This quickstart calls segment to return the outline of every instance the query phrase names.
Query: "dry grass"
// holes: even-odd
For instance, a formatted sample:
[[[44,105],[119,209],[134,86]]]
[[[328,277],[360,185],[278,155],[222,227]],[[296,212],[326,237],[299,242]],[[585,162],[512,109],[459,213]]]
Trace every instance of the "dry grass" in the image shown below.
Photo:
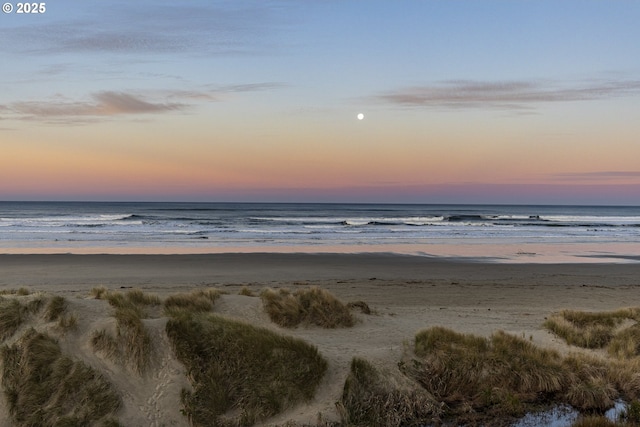
[[[91,341],[94,351],[102,354],[109,359],[117,363],[123,363],[137,373],[141,374],[145,372],[150,364],[152,349],[152,340],[142,320],[147,317],[146,307],[160,305],[161,301],[157,296],[146,294],[139,290],[132,290],[125,294],[118,292],[109,292],[101,294],[115,309],[113,316],[116,320],[116,336],[114,337],[104,330],[94,332]]]
[[[412,387],[406,384],[401,385],[393,382],[389,375],[383,375],[370,363],[364,359],[354,358],[351,363],[350,372],[345,382],[343,393],[338,407],[344,426],[402,426],[431,424],[439,419],[441,410],[432,395],[416,385]]]
[[[598,415],[588,415],[579,418],[577,421],[572,424],[572,427],[614,427],[620,425],[610,420],[604,416]]]
[[[108,288],[104,286],[99,286],[91,289],[90,295],[94,297],[96,299],[105,299],[106,296],[109,292]]]
[[[346,306],[350,309],[357,309],[362,313],[368,315],[372,314],[372,311],[366,302],[362,301],[355,301],[353,302],[349,302]]]
[[[188,293],[175,294],[168,297],[164,302],[165,312],[171,315],[173,312],[183,310],[194,312],[206,312],[211,311],[216,300],[220,297],[221,293],[218,289],[206,289],[204,290],[199,290]]]
[[[11,347],[5,346],[0,351],[3,372],[2,381],[5,396],[14,425],[20,427],[25,426],[73,426],[88,425],[93,422],[104,421],[120,407],[120,399],[106,379],[91,368],[80,362],[74,361],[62,354],[56,341],[46,335],[37,332],[32,329],[24,334],[19,341]]]
[[[17,300],[12,298],[0,298],[0,340],[3,340],[13,335],[22,323],[24,320],[26,315],[25,310],[21,303]]]
[[[315,347],[293,338],[280,336],[269,330],[222,318],[209,313],[195,313],[184,311],[174,312],[174,317],[167,322],[166,330],[177,358],[186,366],[193,391],[183,390],[182,397],[185,412],[193,425],[221,426],[226,425],[249,425],[272,416],[300,401],[307,401],[312,398],[327,366]]]
[[[585,348],[601,348],[605,347],[609,344],[616,334],[616,329],[625,319],[639,320],[639,312],[637,308],[629,308],[608,312],[586,312],[570,310],[564,310],[558,313],[552,315],[544,322],[544,327],[564,340],[569,344]]]
[[[416,380],[448,408],[447,416],[471,421],[495,417],[517,417],[538,407],[552,404],[567,403],[582,411],[603,411],[611,407],[622,391],[618,386],[623,374],[616,381],[614,368],[598,359],[575,355],[563,357],[556,352],[537,348],[527,340],[500,332],[495,333],[488,339],[471,335],[462,334],[440,327],[435,327],[417,333],[415,340],[415,358],[402,365],[402,371]]]
[[[14,289],[8,289],[0,290],[0,295],[14,295],[23,296],[30,295],[31,291],[27,288],[21,287],[22,288]]]
[[[53,296],[47,305],[45,315],[45,319],[50,322],[57,320],[66,311],[67,307],[67,303],[64,297],[60,296]]]
[[[351,327],[356,322],[348,307],[326,290],[316,287],[301,289],[292,293],[285,289],[278,290],[266,289],[261,295],[265,309],[272,321],[283,327],[295,327],[301,324],[318,326],[326,328]]]
[[[248,296],[252,297],[255,296],[254,292],[249,288],[246,286],[244,286],[240,289],[239,294],[239,295]]]

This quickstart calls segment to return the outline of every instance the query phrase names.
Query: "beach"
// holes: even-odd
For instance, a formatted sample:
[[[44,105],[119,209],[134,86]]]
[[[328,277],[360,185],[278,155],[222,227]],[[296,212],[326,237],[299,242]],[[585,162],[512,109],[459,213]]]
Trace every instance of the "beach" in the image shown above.
[[[119,291],[136,288],[162,297],[199,288],[216,288],[224,292],[213,308],[215,313],[300,338],[316,346],[329,363],[328,371],[314,399],[309,403],[296,406],[267,424],[277,424],[292,420],[299,423],[315,423],[320,413],[323,420],[339,420],[334,403],[339,400],[352,357],[362,357],[381,367],[390,369],[397,365],[406,347],[419,330],[438,325],[458,331],[487,337],[499,330],[527,338],[537,345],[567,353],[573,349],[541,327],[547,316],[562,309],[604,311],[639,305],[640,263],[512,264],[479,262],[472,259],[436,258],[389,254],[290,254],[254,253],[248,254],[131,255],[0,255],[0,290],[21,288],[64,296],[87,320],[75,335],[76,346],[67,347],[78,357],[92,363],[96,361],[88,348],[90,329],[105,322],[110,312],[104,307],[95,310],[97,301],[90,296],[91,289],[100,286]],[[313,327],[282,328],[269,321],[259,297],[239,295],[241,288],[250,289],[255,296],[267,288],[294,290],[318,285],[344,302],[364,301],[373,311],[368,315],[356,312],[357,321],[355,327],[342,329],[325,329]],[[167,385],[164,404],[151,410],[145,402],[159,384],[148,378],[133,391],[127,390],[122,421],[127,425],[144,420],[172,420],[178,425],[188,425],[180,416],[179,398],[176,387]],[[111,373],[115,383],[127,384],[117,373]]]

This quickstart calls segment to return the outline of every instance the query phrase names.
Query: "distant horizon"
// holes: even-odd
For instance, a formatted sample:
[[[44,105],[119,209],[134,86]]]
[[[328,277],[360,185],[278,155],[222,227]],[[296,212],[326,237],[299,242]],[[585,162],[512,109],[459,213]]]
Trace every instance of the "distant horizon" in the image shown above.
[[[119,204],[159,204],[165,203],[180,204],[226,204],[283,205],[287,204],[310,205],[402,205],[414,206],[416,205],[435,206],[512,206],[533,207],[537,206],[542,207],[605,207],[636,208],[640,207],[640,204],[630,204],[626,205],[614,204],[580,204],[536,203],[463,203],[417,202],[365,202],[323,201],[264,201],[204,200],[115,200],[0,200],[0,203],[59,203],[80,204],[84,203],[95,204],[106,204],[110,203]]]

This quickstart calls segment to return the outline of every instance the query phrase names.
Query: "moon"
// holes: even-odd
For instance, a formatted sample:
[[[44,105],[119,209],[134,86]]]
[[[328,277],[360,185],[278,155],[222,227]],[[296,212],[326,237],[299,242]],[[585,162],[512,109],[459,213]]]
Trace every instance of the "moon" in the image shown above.
[[[357,119],[359,120],[363,120],[364,118],[364,114],[362,113],[358,113],[357,115]]]

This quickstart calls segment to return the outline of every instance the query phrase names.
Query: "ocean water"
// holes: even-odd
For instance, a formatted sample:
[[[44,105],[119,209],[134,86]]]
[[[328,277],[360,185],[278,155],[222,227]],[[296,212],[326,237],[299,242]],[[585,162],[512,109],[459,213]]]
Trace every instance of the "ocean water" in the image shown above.
[[[0,202],[0,253],[35,252],[119,253],[252,252],[393,252],[423,255],[469,257],[501,261],[550,262],[579,257],[583,261],[606,259],[631,262],[640,260],[640,207],[570,206],[332,204],[196,203],[34,202]]]

